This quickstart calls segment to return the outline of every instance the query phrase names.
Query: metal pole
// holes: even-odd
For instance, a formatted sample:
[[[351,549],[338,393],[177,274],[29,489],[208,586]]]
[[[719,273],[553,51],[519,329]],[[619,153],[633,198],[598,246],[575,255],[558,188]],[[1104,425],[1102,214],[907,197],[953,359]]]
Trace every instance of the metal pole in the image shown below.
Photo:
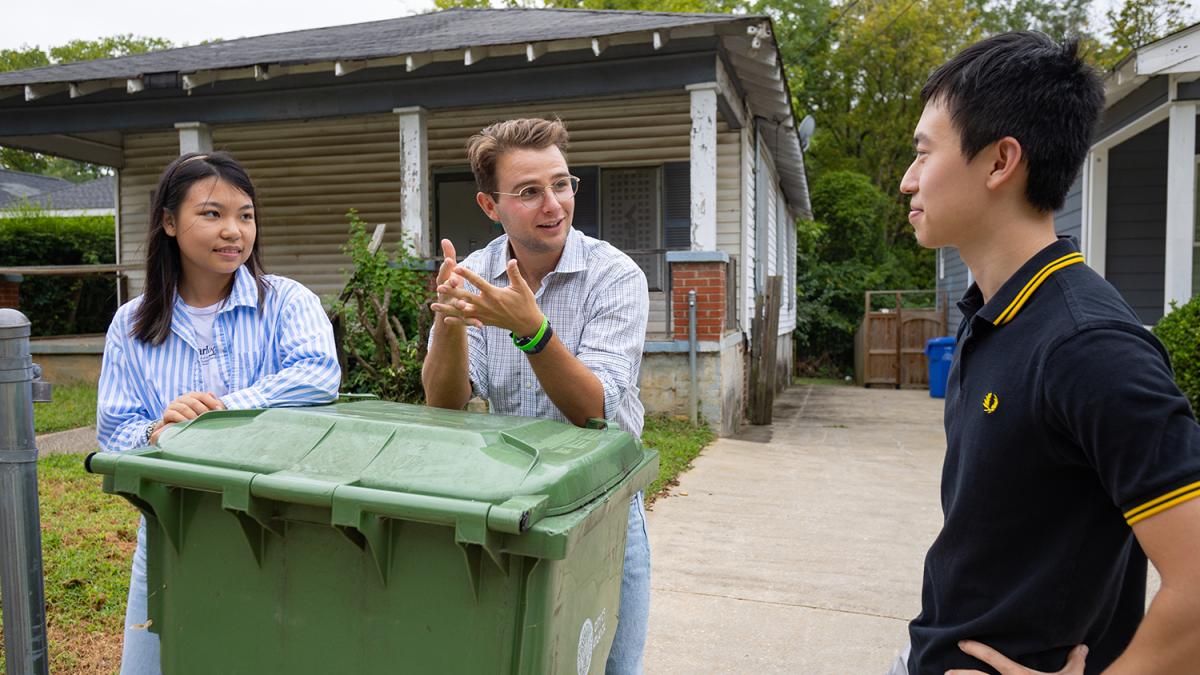
[[[697,369],[697,332],[696,309],[696,290],[688,290],[688,328],[689,350],[690,392],[690,422],[695,427],[698,423],[698,392]]]
[[[0,308],[0,592],[3,604],[3,623],[7,670],[14,675],[47,675],[48,667],[42,561],[37,486],[37,452],[34,441],[33,412],[33,369],[29,349],[30,322],[20,311]]]

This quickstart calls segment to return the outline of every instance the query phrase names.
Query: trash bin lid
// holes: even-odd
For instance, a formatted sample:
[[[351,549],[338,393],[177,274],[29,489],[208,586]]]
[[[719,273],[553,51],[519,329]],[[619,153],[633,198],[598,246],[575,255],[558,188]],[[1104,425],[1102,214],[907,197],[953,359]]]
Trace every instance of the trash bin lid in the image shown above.
[[[159,441],[160,457],[186,463],[307,479],[312,481],[501,504],[511,498],[529,495],[546,495],[546,516],[572,511],[608,491],[644,459],[640,441],[630,433],[614,429],[589,429],[543,419],[460,412],[378,400],[367,400],[313,407],[211,412],[165,431]]]
[[[956,341],[955,337],[945,336],[947,337],[938,337],[932,338],[926,341],[925,350],[925,354],[929,355],[935,350],[949,349],[953,351]]]

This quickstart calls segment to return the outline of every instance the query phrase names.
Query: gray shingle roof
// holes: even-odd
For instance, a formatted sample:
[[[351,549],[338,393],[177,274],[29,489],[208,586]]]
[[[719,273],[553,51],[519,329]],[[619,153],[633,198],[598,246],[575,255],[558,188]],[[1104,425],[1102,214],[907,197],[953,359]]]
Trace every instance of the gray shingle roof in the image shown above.
[[[9,201],[31,197],[48,192],[70,187],[72,184],[68,181],[59,178],[5,169],[0,169],[0,207]]]
[[[475,47],[601,36],[640,31],[729,22],[749,18],[743,15],[662,13],[631,11],[512,8],[508,9],[454,9],[380,21],[259,36],[137,55],[0,73],[0,86],[131,78],[146,74],[246,67],[269,64],[290,64],[342,60],[356,60]]]
[[[64,180],[66,186],[25,198],[30,204],[49,210],[114,209],[116,184],[114,176],[105,176],[100,178],[79,184],[72,184]],[[0,209],[7,203],[0,200]]]

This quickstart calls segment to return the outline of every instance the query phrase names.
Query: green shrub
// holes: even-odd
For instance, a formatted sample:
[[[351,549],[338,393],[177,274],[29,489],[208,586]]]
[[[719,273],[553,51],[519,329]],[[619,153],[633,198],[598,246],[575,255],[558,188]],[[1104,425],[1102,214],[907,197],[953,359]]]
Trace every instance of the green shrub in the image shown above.
[[[6,210],[0,218],[0,265],[9,266],[98,264],[115,262],[115,229],[113,216],[55,217],[28,205]],[[116,285],[111,276],[26,276],[20,286],[20,309],[30,319],[33,336],[94,333],[105,333],[116,308]]]
[[[355,211],[346,214],[350,224],[350,238],[342,249],[352,260],[354,265],[352,277],[341,297],[332,307],[340,326],[341,344],[348,363],[342,387],[349,392],[375,394],[384,399],[411,402],[422,402],[421,369],[425,355],[430,319],[428,282],[430,275],[401,243],[397,243],[391,254],[381,246],[375,253],[370,251],[371,235]]]
[[[889,209],[889,199],[864,175],[849,171],[834,171],[822,175],[812,186],[811,199],[814,218],[825,226],[821,236],[816,243],[821,259],[828,262],[851,261],[874,263],[883,260],[885,251],[885,223]]]
[[[1200,409],[1200,296],[1196,296],[1181,307],[1172,302],[1172,311],[1168,314],[1154,327],[1153,332],[1169,352],[1176,382],[1181,390],[1188,398],[1194,411]]]

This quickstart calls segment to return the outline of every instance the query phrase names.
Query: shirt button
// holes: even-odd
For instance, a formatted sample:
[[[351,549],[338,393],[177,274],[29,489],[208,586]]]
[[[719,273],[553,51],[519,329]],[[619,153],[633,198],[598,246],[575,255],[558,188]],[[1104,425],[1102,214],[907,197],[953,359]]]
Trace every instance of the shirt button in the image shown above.
[[[529,389],[530,388],[532,387],[532,383],[528,381],[526,381],[525,384],[525,388]]]

